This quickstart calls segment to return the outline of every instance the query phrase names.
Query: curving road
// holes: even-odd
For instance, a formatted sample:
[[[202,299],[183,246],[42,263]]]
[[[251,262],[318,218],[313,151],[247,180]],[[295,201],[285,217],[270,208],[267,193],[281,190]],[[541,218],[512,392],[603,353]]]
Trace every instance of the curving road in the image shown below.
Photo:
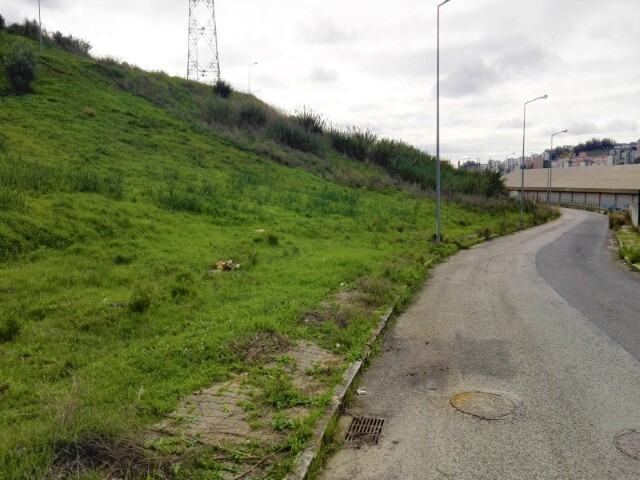
[[[382,345],[381,352],[360,381],[368,394],[356,397],[348,413],[386,419],[378,445],[356,447],[347,444],[330,459],[321,478],[326,480],[457,479],[574,479],[607,480],[640,479],[640,462],[620,452],[612,440],[622,431],[640,429],[640,277],[613,263],[609,249],[606,216],[581,211],[563,210],[563,219],[464,251],[434,269],[432,278],[411,308],[397,319]],[[498,420],[483,420],[452,408],[450,398],[458,393],[475,391],[496,393],[516,404],[515,412]]]

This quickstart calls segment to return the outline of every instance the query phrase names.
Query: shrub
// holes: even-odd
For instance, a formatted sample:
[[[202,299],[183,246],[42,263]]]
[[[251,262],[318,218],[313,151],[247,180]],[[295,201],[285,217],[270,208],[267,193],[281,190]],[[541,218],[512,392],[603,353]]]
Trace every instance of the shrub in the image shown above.
[[[4,17],[1,14],[0,17],[0,31],[4,30],[6,24],[5,21]]]
[[[314,134],[308,132],[300,125],[284,118],[279,118],[274,121],[269,130],[268,134],[277,142],[281,144],[286,145],[294,149],[310,153],[321,154],[323,149],[322,141]]]
[[[323,116],[307,106],[303,106],[303,107],[295,110],[295,119],[307,132],[319,134],[325,133],[326,121]]]
[[[240,107],[238,118],[238,123],[240,127],[247,128],[258,128],[264,126],[267,120],[266,110],[258,103],[254,101],[248,101]]]
[[[539,203],[535,204],[532,212],[533,216],[533,225],[540,225],[545,223],[560,216],[560,211],[555,207],[546,204]]]
[[[491,228],[487,226],[486,226],[477,230],[476,234],[477,233],[478,237],[482,238],[485,240],[490,240],[493,234],[493,232]]]
[[[31,48],[24,44],[16,42],[13,46],[11,51],[8,56],[4,59],[7,75],[12,91],[17,94],[29,92],[31,89],[31,83],[35,80],[37,73],[37,57]]]
[[[624,213],[618,213],[614,212],[609,214],[609,228],[617,231],[623,226],[628,224],[627,218]]]
[[[625,247],[620,250],[620,258],[627,261],[632,264],[640,263],[640,248],[634,247]]]
[[[329,137],[333,148],[339,152],[347,155],[356,160],[363,161],[367,159],[373,146],[377,140],[377,135],[369,130],[364,130],[357,127],[353,127],[349,129],[343,130],[332,128],[329,133]]]
[[[219,78],[218,78],[213,86],[213,90],[215,94],[223,98],[228,98],[231,96],[232,90],[231,84]]]
[[[90,51],[92,47],[90,43],[84,40],[76,38],[70,35],[65,36],[61,32],[57,31],[53,34],[52,38],[55,43],[67,51],[74,54],[83,56],[90,57]]]
[[[39,24],[35,19],[31,20],[25,19],[23,24],[11,24],[7,29],[8,32],[12,34],[19,35],[35,40],[39,38],[40,29]]]
[[[233,110],[230,103],[216,97],[209,97],[203,106],[202,116],[205,122],[209,124],[216,123],[226,125],[231,125],[233,122]]]

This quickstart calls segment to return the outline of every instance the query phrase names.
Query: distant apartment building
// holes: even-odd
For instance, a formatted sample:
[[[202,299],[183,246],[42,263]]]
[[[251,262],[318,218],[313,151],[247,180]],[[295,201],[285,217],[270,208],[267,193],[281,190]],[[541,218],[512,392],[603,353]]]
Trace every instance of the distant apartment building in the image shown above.
[[[487,164],[479,165],[474,162],[474,169],[478,171],[488,170],[491,171],[501,171],[506,174],[519,170],[521,165],[524,165],[526,169],[541,169],[548,168],[550,163],[551,168],[573,168],[602,167],[620,165],[626,165],[640,163],[640,138],[638,141],[626,144],[619,144],[610,150],[609,155],[603,155],[589,156],[586,151],[581,152],[577,155],[567,156],[554,156],[553,160],[549,163],[550,155],[549,151],[545,151],[542,155],[533,154],[529,157],[521,158],[509,158],[504,161],[494,160],[490,158]],[[564,146],[565,155],[572,150],[572,146]],[[460,169],[460,161],[458,166]]]
[[[610,151],[610,155],[612,158],[612,165],[618,165],[633,164],[638,158],[639,152],[639,148],[640,140],[636,143],[624,144],[618,144]]]

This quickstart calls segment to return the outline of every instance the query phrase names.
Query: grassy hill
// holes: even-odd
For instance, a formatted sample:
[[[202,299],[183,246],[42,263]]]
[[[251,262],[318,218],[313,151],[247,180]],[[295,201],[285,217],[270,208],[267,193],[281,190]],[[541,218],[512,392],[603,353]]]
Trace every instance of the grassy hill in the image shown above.
[[[400,149],[407,155],[390,158],[386,165],[338,148],[329,134],[304,134],[318,145],[300,149],[305,143],[282,134],[298,125],[283,113],[236,92],[227,101],[213,95],[209,87],[107,61],[97,62],[48,44],[39,58],[39,75],[29,95],[12,96],[0,63],[0,439],[0,478],[105,478],[102,463],[74,475],[58,460],[87,438],[113,439],[111,445],[143,445],[141,431],[174,410],[183,396],[241,373],[256,381],[276,382],[244,354],[243,345],[255,338],[308,339],[350,361],[357,359],[383,308],[405,304],[422,282],[430,264],[493,234],[517,230],[518,207],[504,199],[462,196],[489,180],[445,172],[460,187],[447,192],[456,202],[443,204],[444,244],[433,244],[435,205],[428,185],[433,163],[415,161],[416,152],[401,144],[376,140],[370,145]],[[277,448],[285,452],[265,470],[265,478],[281,478],[310,435],[310,426],[329,400],[326,394],[304,401],[314,409],[309,419],[289,426],[288,437]],[[201,464],[171,451],[171,462],[182,468],[162,469],[141,478],[222,478],[218,463]],[[342,305],[334,299],[347,290],[368,299],[361,305]],[[0,59],[15,41],[35,42],[0,31]],[[303,322],[307,312],[334,311],[324,322]],[[217,273],[216,262],[232,259],[241,268]],[[539,212],[526,215],[528,224],[543,220]],[[327,393],[338,379],[328,375]],[[266,115],[256,123],[256,108]]]

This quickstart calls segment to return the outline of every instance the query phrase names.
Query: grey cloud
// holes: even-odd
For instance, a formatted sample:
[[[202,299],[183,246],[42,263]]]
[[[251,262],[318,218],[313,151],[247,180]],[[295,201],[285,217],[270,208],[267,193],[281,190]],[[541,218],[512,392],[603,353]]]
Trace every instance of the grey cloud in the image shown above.
[[[330,19],[325,17],[321,17],[307,23],[297,25],[300,37],[308,43],[325,45],[341,43],[356,38],[356,34],[352,31],[348,31],[340,28]]]
[[[502,83],[503,79],[494,66],[485,64],[480,58],[469,58],[456,65],[441,83],[441,95],[457,97],[485,92],[495,85]]]
[[[590,134],[598,132],[598,127],[594,122],[586,120],[572,120],[567,123],[567,129],[571,134],[575,135]]]
[[[496,60],[496,66],[506,72],[514,74],[525,72],[534,72],[548,69],[553,65],[557,64],[561,60],[558,55],[537,45],[527,45],[507,51]]]
[[[637,132],[639,128],[638,122],[634,120],[617,118],[604,123],[600,124],[587,120],[575,120],[569,121],[566,128],[568,129],[569,133],[577,135],[598,134],[613,132]]]
[[[500,122],[497,127],[499,129],[509,129],[522,128],[523,123],[523,119],[517,118],[512,118],[512,119]]]
[[[639,130],[639,124],[635,120],[615,119],[606,123],[604,127],[604,131],[635,132]]]
[[[310,80],[317,83],[332,83],[338,81],[338,72],[334,69],[327,69],[320,67],[314,67],[311,73]]]

